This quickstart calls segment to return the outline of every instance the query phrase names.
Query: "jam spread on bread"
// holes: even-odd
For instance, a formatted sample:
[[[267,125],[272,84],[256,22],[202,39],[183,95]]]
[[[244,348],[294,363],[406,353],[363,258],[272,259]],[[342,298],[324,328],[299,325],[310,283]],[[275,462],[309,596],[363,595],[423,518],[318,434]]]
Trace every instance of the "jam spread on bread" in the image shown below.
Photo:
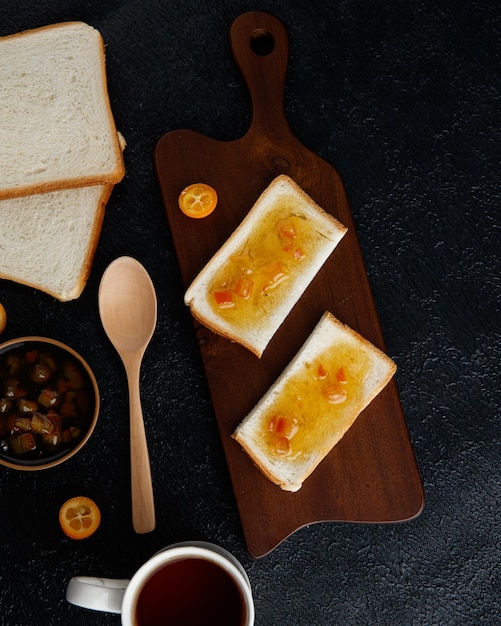
[[[320,445],[327,430],[332,431],[333,425],[338,424],[340,429],[344,429],[344,417],[347,413],[347,408],[356,404],[361,396],[365,377],[368,371],[369,363],[367,356],[345,344],[323,352],[315,362],[307,362],[291,378],[286,386],[276,398],[262,419],[262,432],[269,452],[284,457],[290,456],[294,458],[308,454]]]
[[[305,216],[291,205],[293,199],[284,197],[278,210],[261,222],[239,251],[229,257],[227,261],[214,276],[209,289],[213,296],[212,304],[213,310],[228,319],[241,320],[251,317],[254,324],[260,316],[265,316],[268,309],[264,307],[264,299],[280,298],[280,288],[301,271],[299,266],[307,260],[308,250],[314,249],[315,241],[323,235],[312,228]]]

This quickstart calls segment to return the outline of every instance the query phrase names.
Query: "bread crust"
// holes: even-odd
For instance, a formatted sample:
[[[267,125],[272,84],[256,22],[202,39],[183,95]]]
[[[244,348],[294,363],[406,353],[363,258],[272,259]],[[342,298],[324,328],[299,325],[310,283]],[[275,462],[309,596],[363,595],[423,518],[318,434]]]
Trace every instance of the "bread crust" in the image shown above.
[[[347,230],[335,217],[323,209],[296,183],[287,175],[278,175],[260,195],[247,215],[227,240],[202,269],[186,291],[184,300],[196,320],[214,332],[241,345],[260,358],[270,340],[344,235]],[[228,260],[252,240],[252,235],[269,216],[288,216],[289,207],[281,208],[280,203],[292,197],[290,212],[302,212],[302,217],[316,237],[311,253],[311,257],[305,260],[293,279],[287,281],[280,296],[272,296],[260,302],[261,320],[252,314],[247,322],[232,322],[213,309],[211,303],[210,283],[217,272]]]
[[[293,492],[298,490],[319,464],[342,438],[365,408],[382,390],[392,378],[396,370],[396,365],[393,360],[354,330],[344,324],[329,312],[326,311],[308,338],[286,368],[256,405],[235,430],[232,436],[242,447],[255,465],[269,481],[277,485],[283,490]],[[369,359],[370,366],[363,378],[363,386],[358,391],[359,395],[353,403],[347,406],[345,415],[339,415],[324,408],[321,414],[322,423],[315,423],[313,436],[316,436],[314,447],[309,441],[307,449],[295,451],[292,457],[278,455],[265,444],[266,434],[263,430],[263,426],[289,385],[295,375],[305,376],[308,369],[308,365],[327,350],[334,350],[344,342],[348,342],[354,351],[358,351]],[[307,421],[312,408],[306,406],[303,411]],[[324,433],[323,438],[317,437],[320,432]],[[319,396],[318,402],[326,402]]]
[[[57,295],[53,294],[56,298],[62,301],[66,301],[78,298],[81,294],[86,285],[89,278],[100,237],[105,214],[106,206],[114,188],[114,185],[102,185],[102,191],[96,209],[95,217],[92,230],[89,236],[86,254],[82,266],[81,273],[72,292],[63,296],[61,294]]]

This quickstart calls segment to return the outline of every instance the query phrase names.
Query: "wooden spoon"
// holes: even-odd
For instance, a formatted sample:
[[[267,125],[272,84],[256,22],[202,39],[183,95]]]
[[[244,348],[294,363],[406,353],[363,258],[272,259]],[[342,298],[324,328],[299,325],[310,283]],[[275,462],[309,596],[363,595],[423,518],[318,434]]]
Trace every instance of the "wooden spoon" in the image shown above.
[[[143,355],[155,329],[157,317],[157,304],[155,290],[149,275],[141,264],[133,258],[124,256],[117,259],[110,264],[102,276],[98,296],[100,317],[106,334],[122,359],[126,371],[129,391],[131,468],[132,516],[134,530],[138,533],[151,532],[155,527],[155,514],[150,464],[140,398],[140,369]]]

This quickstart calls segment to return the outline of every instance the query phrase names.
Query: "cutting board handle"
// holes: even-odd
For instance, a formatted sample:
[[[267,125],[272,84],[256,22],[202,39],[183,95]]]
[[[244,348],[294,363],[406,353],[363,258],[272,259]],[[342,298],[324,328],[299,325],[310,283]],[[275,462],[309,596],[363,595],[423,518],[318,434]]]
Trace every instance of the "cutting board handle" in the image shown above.
[[[235,19],[230,30],[230,38],[233,55],[243,75],[250,93],[252,104],[252,121],[249,132],[264,136],[272,136],[275,140],[285,133],[288,137],[291,133],[284,114],[284,88],[289,49],[287,32],[283,24],[270,14],[261,12],[248,12]]]

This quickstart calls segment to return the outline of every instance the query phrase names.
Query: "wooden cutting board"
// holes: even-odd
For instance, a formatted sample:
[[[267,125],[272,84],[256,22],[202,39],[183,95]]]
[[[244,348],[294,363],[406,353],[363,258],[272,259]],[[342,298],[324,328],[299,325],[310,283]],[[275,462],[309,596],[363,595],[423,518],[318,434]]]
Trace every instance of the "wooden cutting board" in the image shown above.
[[[321,206],[349,228],[348,232],[278,331],[260,359],[241,347],[194,323],[249,553],[255,558],[263,557],[297,529],[316,522],[393,522],[411,519],[422,511],[424,500],[422,486],[395,383],[391,382],[358,418],[354,425],[296,493],[286,493],[263,477],[231,436],[232,432],[288,364],[326,309],[382,349],[386,350],[353,221],[340,177],[331,165],[304,147],[293,134],[285,118],[283,103],[285,77],[288,60],[288,36],[282,23],[268,13],[252,12],[237,17],[230,29],[232,51],[249,89],[253,110],[252,122],[247,133],[239,140],[222,142],[186,129],[168,132],[158,142],[155,152],[155,165],[184,283],[186,287],[242,220],[262,191],[278,174],[288,174]],[[207,218],[196,220],[184,216],[178,208],[178,195],[184,187],[193,182],[206,182],[217,190],[219,201],[215,212]]]

